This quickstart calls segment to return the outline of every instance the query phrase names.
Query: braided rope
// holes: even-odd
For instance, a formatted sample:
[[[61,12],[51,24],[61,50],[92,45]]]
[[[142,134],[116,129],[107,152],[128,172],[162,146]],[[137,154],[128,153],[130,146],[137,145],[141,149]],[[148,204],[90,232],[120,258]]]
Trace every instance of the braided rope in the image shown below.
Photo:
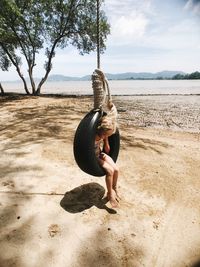
[[[94,99],[94,109],[102,109],[102,108],[106,101],[106,97],[108,93],[108,97],[107,104],[108,104],[113,101],[111,96],[109,87],[108,82],[104,74],[100,69],[97,69],[93,72],[92,77],[92,83]]]
[[[94,110],[103,110],[104,105],[107,104],[107,108],[108,110],[106,117],[102,122],[104,126],[106,125],[112,128],[114,133],[115,132],[117,127],[117,119],[118,115],[117,110],[115,106],[112,101],[112,97],[110,93],[110,90],[109,85],[104,73],[99,69],[96,69],[93,74],[92,77],[92,83],[94,99]]]
[[[93,72],[92,77],[92,84],[94,99],[94,110],[99,110],[99,109],[103,111],[103,107],[105,104],[107,99],[107,107],[109,110],[107,114],[105,123],[111,124],[114,132],[115,132],[117,125],[117,121],[116,123],[117,117],[117,110],[115,106],[112,102],[112,95],[111,97],[108,81],[104,73],[100,69],[100,17],[100,0],[97,0],[97,69]]]
[[[100,0],[97,0],[97,41],[96,39],[97,43],[97,68],[100,69]]]

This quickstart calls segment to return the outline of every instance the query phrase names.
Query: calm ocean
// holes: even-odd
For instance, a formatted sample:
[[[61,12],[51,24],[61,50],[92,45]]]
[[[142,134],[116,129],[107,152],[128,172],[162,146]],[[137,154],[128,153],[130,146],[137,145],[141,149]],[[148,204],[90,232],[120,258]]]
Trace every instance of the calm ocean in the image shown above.
[[[110,90],[112,95],[146,95],[179,94],[181,95],[200,94],[200,80],[119,80],[117,81],[109,81]],[[60,81],[55,82],[46,82],[42,88],[42,93],[47,94],[52,94],[77,95],[89,95],[93,94],[92,87],[92,83],[89,81]],[[7,83],[2,82],[5,92],[13,92],[24,93],[23,87],[22,83],[7,82]]]

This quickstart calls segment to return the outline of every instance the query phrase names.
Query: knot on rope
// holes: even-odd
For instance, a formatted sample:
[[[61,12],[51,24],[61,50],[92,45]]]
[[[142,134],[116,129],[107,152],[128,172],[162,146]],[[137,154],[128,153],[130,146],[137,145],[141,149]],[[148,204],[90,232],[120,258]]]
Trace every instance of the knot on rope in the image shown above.
[[[115,133],[117,129],[118,125],[117,124],[117,117],[118,115],[117,110],[114,104],[110,102],[109,106],[109,110],[105,116],[102,116],[99,122],[99,127],[97,128],[109,129],[107,130],[112,130],[113,133]]]
[[[95,70],[92,75],[92,83],[94,99],[94,110],[99,110],[97,109],[103,110],[103,108],[105,108],[106,99],[107,101],[106,116],[103,116],[100,122],[102,126],[102,127],[111,128],[115,133],[117,126],[117,119],[118,113],[117,115],[117,110],[114,104],[113,104],[109,86],[108,81],[104,73],[99,69],[95,69]]]
[[[94,109],[102,109],[103,105],[105,104],[107,91],[107,87],[106,78],[104,74],[101,70],[97,69],[93,72],[92,77],[92,83],[94,99]]]

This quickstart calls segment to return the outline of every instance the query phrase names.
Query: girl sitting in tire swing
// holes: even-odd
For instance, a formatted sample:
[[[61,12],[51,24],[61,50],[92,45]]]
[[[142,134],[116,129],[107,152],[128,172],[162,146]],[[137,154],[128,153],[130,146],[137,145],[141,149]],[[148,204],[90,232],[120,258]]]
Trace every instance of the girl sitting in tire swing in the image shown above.
[[[98,125],[95,140],[95,154],[101,167],[105,170],[106,174],[105,181],[106,181],[107,193],[107,197],[112,207],[115,208],[118,206],[119,198],[120,200],[117,190],[117,183],[119,171],[119,169],[115,162],[113,160],[109,155],[110,149],[108,137],[115,133],[116,131],[116,121],[117,111],[115,105],[111,102],[109,102],[108,106],[110,110],[108,114],[102,117],[99,122],[99,127]]]

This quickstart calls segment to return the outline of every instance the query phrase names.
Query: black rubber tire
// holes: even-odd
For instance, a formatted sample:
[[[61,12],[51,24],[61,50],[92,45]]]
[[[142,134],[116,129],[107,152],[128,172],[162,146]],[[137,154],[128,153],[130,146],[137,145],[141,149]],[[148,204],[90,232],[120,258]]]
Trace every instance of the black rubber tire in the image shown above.
[[[98,122],[101,116],[101,112],[92,110],[83,118],[79,124],[75,134],[73,147],[74,151],[74,155],[76,162],[80,169],[89,174],[95,176],[105,176],[105,170],[100,166],[96,157],[95,152],[94,146],[95,142],[96,131],[98,124]],[[109,137],[110,151],[109,155],[110,155],[112,159],[116,162],[119,153],[120,143],[120,136],[118,128],[114,135]]]

